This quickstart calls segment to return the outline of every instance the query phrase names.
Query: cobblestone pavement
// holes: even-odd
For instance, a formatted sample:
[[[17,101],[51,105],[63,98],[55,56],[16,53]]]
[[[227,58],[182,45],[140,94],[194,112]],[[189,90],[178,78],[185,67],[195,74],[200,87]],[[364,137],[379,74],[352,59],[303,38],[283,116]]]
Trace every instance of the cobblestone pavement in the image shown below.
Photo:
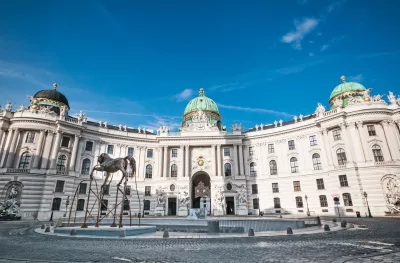
[[[110,240],[81,238],[83,239],[72,239],[68,237],[47,236],[34,233],[32,228],[40,226],[40,222],[0,222],[0,262],[141,262],[145,263],[152,262],[262,262],[367,262],[400,262],[400,220],[387,218],[378,219],[374,218],[370,219],[362,218],[360,219],[347,219],[347,222],[366,225],[367,229],[359,230],[350,230],[310,235],[213,239],[172,239]]]

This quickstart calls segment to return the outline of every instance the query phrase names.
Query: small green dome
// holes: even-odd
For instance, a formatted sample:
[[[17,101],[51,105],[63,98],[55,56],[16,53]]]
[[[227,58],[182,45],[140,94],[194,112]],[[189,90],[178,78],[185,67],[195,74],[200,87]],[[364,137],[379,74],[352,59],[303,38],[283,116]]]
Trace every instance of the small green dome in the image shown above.
[[[217,104],[211,99],[205,96],[204,95],[204,90],[200,88],[199,96],[191,100],[186,107],[184,113],[184,115],[189,114],[189,113],[202,110],[203,111],[209,111],[217,113],[219,116],[219,112]]]
[[[335,97],[341,94],[348,92],[352,92],[363,91],[367,89],[362,85],[360,83],[352,82],[345,82],[345,78],[343,75],[341,78],[343,82],[339,85],[335,87],[335,88],[332,92],[329,100],[331,100]]]

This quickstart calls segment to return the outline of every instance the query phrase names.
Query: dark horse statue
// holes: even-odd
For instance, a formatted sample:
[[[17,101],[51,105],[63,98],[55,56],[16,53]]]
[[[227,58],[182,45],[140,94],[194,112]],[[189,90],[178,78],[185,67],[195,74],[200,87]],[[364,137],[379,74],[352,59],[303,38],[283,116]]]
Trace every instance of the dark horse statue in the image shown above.
[[[117,171],[121,171],[123,175],[118,185],[119,187],[122,182],[125,178],[125,183],[127,183],[128,179],[128,175],[127,171],[128,165],[129,163],[133,173],[134,174],[136,174],[136,164],[135,159],[131,156],[127,156],[124,158],[118,158],[114,159],[109,156],[108,154],[104,153],[102,153],[98,158],[98,165],[95,166],[91,174],[91,178],[93,179],[93,171],[103,171],[107,174],[103,184],[103,187],[107,182],[110,175],[111,174],[117,172]]]

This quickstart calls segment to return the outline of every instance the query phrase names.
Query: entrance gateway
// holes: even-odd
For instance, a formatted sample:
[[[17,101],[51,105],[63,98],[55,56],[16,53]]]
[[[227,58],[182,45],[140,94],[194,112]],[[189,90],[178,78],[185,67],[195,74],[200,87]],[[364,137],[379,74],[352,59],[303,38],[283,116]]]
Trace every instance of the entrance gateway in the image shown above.
[[[191,194],[192,204],[192,208],[206,208],[206,212],[209,216],[211,213],[211,187],[210,176],[205,172],[202,171],[195,174],[194,174],[191,187],[192,187]]]
[[[169,197],[168,200],[168,216],[176,216],[177,214],[177,198],[175,197]]]

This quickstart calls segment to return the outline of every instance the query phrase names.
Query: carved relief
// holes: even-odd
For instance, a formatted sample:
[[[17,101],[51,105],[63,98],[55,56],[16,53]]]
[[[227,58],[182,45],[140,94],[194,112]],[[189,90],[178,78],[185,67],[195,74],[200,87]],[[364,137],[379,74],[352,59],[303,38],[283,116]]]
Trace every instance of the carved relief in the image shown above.
[[[396,212],[400,212],[400,190],[399,179],[397,176],[393,175],[386,175],[381,179],[381,183],[384,197],[386,202],[387,207],[391,213]]]
[[[216,123],[214,124],[210,124],[208,120],[208,117],[206,113],[200,110],[192,117],[191,123],[187,122],[185,127],[182,128],[182,131],[219,131],[219,130]]]

